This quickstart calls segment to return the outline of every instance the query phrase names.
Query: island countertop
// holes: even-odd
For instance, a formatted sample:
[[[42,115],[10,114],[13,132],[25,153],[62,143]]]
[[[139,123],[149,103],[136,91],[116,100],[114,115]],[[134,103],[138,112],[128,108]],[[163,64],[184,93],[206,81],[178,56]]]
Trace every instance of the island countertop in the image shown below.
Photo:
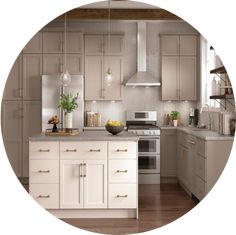
[[[84,131],[86,132],[81,132],[77,135],[71,136],[49,136],[44,134],[46,133],[40,133],[33,136],[29,137],[29,141],[138,141],[139,137],[134,134],[126,131],[124,131],[116,135],[113,135],[109,133],[106,131]]]

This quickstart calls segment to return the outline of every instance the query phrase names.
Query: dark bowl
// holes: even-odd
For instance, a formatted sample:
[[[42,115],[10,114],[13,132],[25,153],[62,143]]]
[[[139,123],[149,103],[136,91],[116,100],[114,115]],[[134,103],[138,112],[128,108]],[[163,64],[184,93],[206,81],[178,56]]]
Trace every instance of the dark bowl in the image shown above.
[[[117,135],[119,133],[123,131],[124,127],[125,126],[115,126],[105,125],[106,130],[113,135]]]

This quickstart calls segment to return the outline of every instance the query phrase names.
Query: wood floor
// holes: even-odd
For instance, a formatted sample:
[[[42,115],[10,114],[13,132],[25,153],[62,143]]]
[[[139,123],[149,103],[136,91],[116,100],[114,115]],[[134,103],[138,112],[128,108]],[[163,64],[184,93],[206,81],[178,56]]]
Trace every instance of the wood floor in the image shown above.
[[[177,184],[163,184],[159,185],[139,185],[139,220],[133,219],[62,219],[67,223],[79,228],[90,231],[105,234],[125,234],[138,233],[147,231],[155,229],[167,224],[175,220],[183,215],[193,208],[197,203],[197,202],[191,199],[181,187]]]

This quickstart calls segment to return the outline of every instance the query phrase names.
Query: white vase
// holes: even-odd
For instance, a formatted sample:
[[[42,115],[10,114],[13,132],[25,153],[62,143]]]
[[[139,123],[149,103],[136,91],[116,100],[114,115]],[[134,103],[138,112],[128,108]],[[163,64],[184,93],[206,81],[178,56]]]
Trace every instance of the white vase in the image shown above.
[[[173,124],[175,128],[176,127],[178,126],[178,120],[173,120]]]
[[[68,113],[64,115],[64,128],[67,129],[72,129],[72,112],[70,113]]]

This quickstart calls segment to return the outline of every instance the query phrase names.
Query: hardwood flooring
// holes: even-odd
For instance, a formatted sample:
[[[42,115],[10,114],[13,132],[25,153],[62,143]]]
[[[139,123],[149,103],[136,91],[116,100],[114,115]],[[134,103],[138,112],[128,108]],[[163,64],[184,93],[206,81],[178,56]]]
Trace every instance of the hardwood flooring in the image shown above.
[[[63,219],[63,221],[76,227],[93,232],[104,234],[127,234],[138,233],[147,231],[155,229],[165,225],[177,219],[192,209],[197,203],[195,200],[191,199],[183,189],[177,184],[162,184],[158,185],[139,185],[139,220],[133,219]]]

